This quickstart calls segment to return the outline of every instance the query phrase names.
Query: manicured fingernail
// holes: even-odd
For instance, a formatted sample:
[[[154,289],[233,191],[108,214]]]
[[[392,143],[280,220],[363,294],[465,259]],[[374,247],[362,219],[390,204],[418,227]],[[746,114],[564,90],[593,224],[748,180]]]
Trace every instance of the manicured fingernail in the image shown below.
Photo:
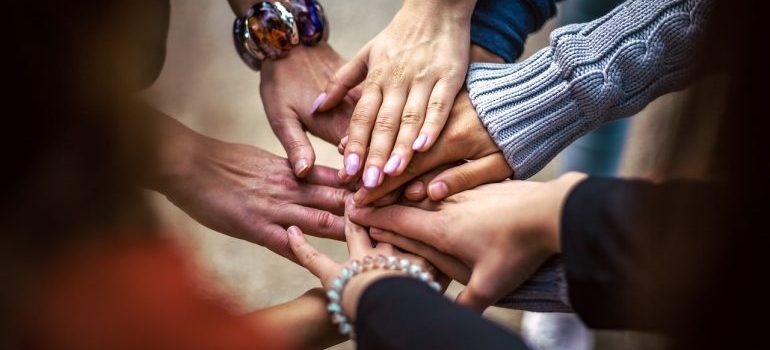
[[[325,100],[327,96],[328,95],[324,92],[323,92],[316,98],[312,105],[311,109],[310,114],[314,114]]]
[[[370,166],[365,172],[363,177],[364,187],[371,188],[376,187],[379,181],[380,174],[380,170],[375,166]]]
[[[299,230],[296,226],[292,226],[288,228],[287,232],[292,236],[298,237],[299,235]]]
[[[416,151],[420,150],[423,146],[424,147],[428,140],[428,136],[425,134],[420,134],[413,144],[412,149]]]
[[[386,174],[390,174],[389,175],[393,173],[397,170],[401,163],[401,156],[397,154],[393,154],[390,158],[386,163],[383,170]]]
[[[442,199],[447,196],[449,191],[447,185],[442,181],[438,181],[440,182],[431,183],[428,188],[428,192],[430,195],[431,199]]]
[[[359,156],[355,153],[350,153],[345,159],[344,163],[345,171],[347,175],[351,176],[355,175],[358,171],[360,166],[360,160]]]
[[[304,159],[300,159],[294,164],[295,174],[300,177],[301,177],[307,174],[307,172],[310,168],[308,162]]]

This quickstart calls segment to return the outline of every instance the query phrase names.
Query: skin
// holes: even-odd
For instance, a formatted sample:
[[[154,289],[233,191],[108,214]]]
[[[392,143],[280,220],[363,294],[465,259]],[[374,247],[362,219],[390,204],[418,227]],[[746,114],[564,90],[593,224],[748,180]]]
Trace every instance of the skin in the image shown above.
[[[439,200],[452,194],[484,184],[503,180],[511,176],[513,172],[505,160],[497,145],[493,141],[480,121],[470,101],[467,92],[461,92],[455,100],[447,124],[431,150],[417,154],[401,175],[386,178],[382,185],[373,189],[362,188],[357,191],[354,197],[356,204],[360,206],[366,205],[386,196],[409,182],[435,170],[445,167],[443,171],[433,175],[427,190],[431,200]],[[352,179],[341,173],[344,181],[352,181]]]
[[[285,338],[289,342],[285,348],[298,350],[325,349],[348,340],[341,335],[330,321],[326,308],[328,301],[322,288],[315,288],[295,299],[286,303],[273,306],[245,315],[246,319],[253,319],[256,327],[268,327],[274,329],[288,329],[291,336]]]
[[[451,196],[440,202],[425,201],[415,206],[395,205],[379,208],[347,207],[346,214],[357,224],[384,229],[372,231],[372,237],[378,241],[390,243],[403,249],[425,255],[427,259],[438,267],[457,263],[443,260],[445,255],[451,255],[472,270],[469,278],[460,274],[449,275],[461,281],[467,280],[467,287],[458,298],[458,302],[478,310],[484,309],[525,281],[546,259],[560,251],[560,229],[561,209],[570,191],[587,176],[579,173],[569,173],[549,182],[510,181],[486,185]]]
[[[360,261],[366,256],[374,257],[378,255],[389,256],[395,256],[407,259],[423,267],[423,271],[435,272],[435,270],[424,258],[399,251],[390,244],[372,241],[366,229],[347,220],[345,234],[349,252],[349,259],[341,264],[334,261],[327,256],[319,252],[307,242],[301,230],[297,227],[292,227],[288,229],[290,245],[294,253],[299,258],[299,264],[305,267],[314,275],[319,278],[324,288],[330,288],[332,280],[339,275],[341,269],[349,265],[354,260]],[[342,294],[341,304],[343,311],[350,320],[354,322],[360,297],[368,286],[380,279],[390,276],[407,275],[403,272],[383,269],[375,269],[360,274],[352,278],[345,287]],[[444,287],[448,284],[448,279],[443,282]]]
[[[395,176],[405,172],[414,151],[426,151],[435,143],[448,117],[453,100],[462,86],[467,69],[470,46],[470,18],[475,4],[474,0],[437,1],[432,0],[407,0],[388,26],[362,49],[346,64],[335,73],[330,83],[318,98],[320,112],[338,105],[348,91],[363,82],[363,91],[352,116],[348,132],[349,138],[345,148],[344,165],[347,175],[353,176],[361,172],[364,186],[372,189],[380,184],[385,173]]]
[[[168,199],[200,223],[218,232],[259,244],[287,258],[295,260],[288,243],[285,227],[296,224],[316,236],[337,239],[344,239],[344,221],[342,217],[345,197],[349,192],[339,186],[336,170],[319,166],[311,170],[304,179],[296,179],[287,160],[252,146],[221,142],[196,133],[170,117],[159,115],[160,129],[162,133],[157,176],[148,180],[147,187],[166,195]]]
[[[307,176],[314,165],[315,157],[314,151],[306,134],[306,130],[332,144],[337,144],[345,134],[356,102],[361,90],[355,88],[349,91],[335,107],[324,112],[312,113],[310,106],[316,94],[330,78],[336,69],[343,65],[344,59],[325,42],[312,47],[302,46],[295,47],[287,57],[279,60],[271,60],[263,62],[260,79],[260,92],[267,117],[271,127],[285,149],[295,174],[299,177]]]

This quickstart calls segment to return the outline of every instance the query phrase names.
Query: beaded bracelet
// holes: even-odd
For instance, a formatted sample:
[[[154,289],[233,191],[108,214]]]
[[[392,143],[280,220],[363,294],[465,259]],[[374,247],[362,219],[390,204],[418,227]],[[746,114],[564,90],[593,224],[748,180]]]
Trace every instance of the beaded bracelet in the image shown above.
[[[383,269],[406,272],[408,275],[427,283],[433,290],[440,291],[441,287],[434,279],[432,274],[423,270],[420,266],[411,262],[407,259],[400,259],[395,256],[386,257],[382,255],[378,255],[375,257],[365,256],[360,263],[358,260],[353,260],[350,265],[342,268],[339,276],[332,280],[331,285],[326,294],[329,301],[327,310],[330,314],[332,323],[338,326],[338,329],[341,334],[354,338],[353,327],[343,312],[341,305],[341,299],[343,291],[348,282],[354,277],[366,271],[378,269]]]

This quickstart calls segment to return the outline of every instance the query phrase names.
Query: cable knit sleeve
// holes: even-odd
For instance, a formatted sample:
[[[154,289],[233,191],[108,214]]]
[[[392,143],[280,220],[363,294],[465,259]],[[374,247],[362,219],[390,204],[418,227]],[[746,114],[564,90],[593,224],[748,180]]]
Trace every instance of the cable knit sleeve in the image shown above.
[[[631,116],[658,96],[684,87],[693,70],[695,42],[705,26],[705,20],[711,6],[709,0],[629,0],[608,14],[592,22],[565,26],[553,31],[550,37],[550,45],[523,62],[512,64],[472,64],[469,70],[467,84],[471,99],[485,127],[503,152],[518,179],[528,178],[538,171],[560,151],[579,137],[613,119]]]

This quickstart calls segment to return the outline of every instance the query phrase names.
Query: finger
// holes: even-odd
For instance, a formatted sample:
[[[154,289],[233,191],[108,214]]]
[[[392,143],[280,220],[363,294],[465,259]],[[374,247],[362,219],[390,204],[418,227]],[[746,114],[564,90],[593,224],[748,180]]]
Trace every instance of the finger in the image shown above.
[[[292,250],[286,230],[282,227],[278,225],[272,224],[264,228],[258,235],[259,240],[255,242],[267,248],[273,252],[282,256],[296,263],[300,263]]]
[[[416,255],[421,256],[426,259],[438,269],[453,279],[461,283],[466,284],[471,274],[470,270],[467,266],[457,259],[439,251],[438,250],[419,241],[376,228],[372,228],[370,231],[371,236],[378,241],[388,243]]]
[[[366,229],[363,227],[353,222],[347,217],[345,217],[345,237],[347,242],[349,254],[353,258],[359,258],[364,256],[373,248],[373,244]]]
[[[452,158],[452,154],[443,152],[437,152],[433,151],[415,156],[402,174],[394,177],[389,177],[385,178],[382,184],[372,189],[364,188],[358,190],[354,196],[355,203],[360,206],[366,205],[392,191],[400,187],[407,182],[426,172],[439,167],[447,163],[447,160]]]
[[[339,240],[344,240],[344,231],[345,227],[343,217],[338,216],[326,211],[306,207],[294,204],[287,204],[278,208],[280,217],[278,219],[278,224],[285,226],[296,225],[305,232],[316,237],[329,238]]]
[[[319,165],[312,168],[312,169],[302,181],[302,182],[310,184],[333,187],[340,187],[342,184],[337,174],[338,170],[328,167]]]
[[[397,203],[401,195],[401,191],[402,190],[398,189],[372,202],[372,205],[376,207],[381,207],[391,205]]]
[[[380,108],[372,131],[363,179],[365,187],[370,188],[376,187],[381,183],[383,175],[383,168],[392,150],[399,126],[404,104],[406,100],[407,90],[402,86],[391,86],[384,93],[383,103]],[[394,163],[389,164],[395,171]]]
[[[299,194],[297,197],[297,204],[330,212],[336,215],[342,216],[344,214],[345,200],[345,196],[350,192],[343,188],[341,188],[315,185],[300,183]]]
[[[336,106],[345,98],[349,91],[354,89],[358,85],[366,78],[368,72],[367,65],[367,60],[369,53],[369,46],[367,45],[358,52],[355,56],[336,71],[324,90],[314,102],[311,114],[317,111],[323,112],[331,109]]]
[[[429,183],[427,187],[427,193],[429,198],[434,201],[439,201],[451,195],[480,186],[480,185],[504,180],[510,177],[513,172],[502,154],[498,152],[480,159],[467,162],[461,165],[447,169],[434,177]]]
[[[425,120],[420,130],[419,135],[412,146],[413,150],[420,152],[426,151],[435,143],[441,131],[445,125],[454,101],[462,85],[462,80],[458,81],[444,78],[438,81],[434,87],[429,100]]]
[[[317,251],[314,247],[309,244],[301,230],[295,226],[291,226],[287,231],[291,250],[296,257],[300,265],[306,268],[323,282],[328,281],[337,271],[339,266],[327,256]]]
[[[430,95],[432,86],[422,85],[416,85],[411,88],[400,119],[400,126],[393,151],[385,166],[385,173],[392,176],[396,176],[402,173],[411,159],[413,154],[412,147],[422,126],[425,117],[425,113]]]
[[[339,154],[342,155],[344,154],[344,150],[347,144],[348,138],[348,137],[346,134],[341,140],[337,148]]]
[[[436,239],[434,230],[436,225],[432,222],[434,213],[428,210],[400,205],[393,205],[381,208],[361,207],[357,207],[349,202],[346,208],[346,215],[354,222],[364,226],[375,227],[389,231],[396,232],[407,237],[421,241],[434,246]]]
[[[478,262],[474,268],[466,288],[456,299],[459,304],[464,305],[481,312],[521,284],[533,272],[509,258],[501,256],[497,258],[489,257]]]
[[[465,163],[465,160],[451,165],[445,165],[430,171],[418,177],[407,185],[404,191],[404,197],[408,200],[414,202],[419,202],[428,198],[427,190],[428,190],[427,184],[439,174],[453,166],[457,166]]]
[[[361,163],[366,152],[374,123],[382,101],[382,93],[375,73],[368,81],[361,98],[355,108],[350,121],[348,132],[348,142],[345,149],[344,164],[344,168],[347,174],[352,176],[358,173],[361,168]]]
[[[272,129],[278,138],[286,152],[290,163],[292,166],[294,173],[297,177],[303,177],[307,175],[313,167],[315,159],[314,151],[306,134],[297,116],[283,118],[268,118]]]

